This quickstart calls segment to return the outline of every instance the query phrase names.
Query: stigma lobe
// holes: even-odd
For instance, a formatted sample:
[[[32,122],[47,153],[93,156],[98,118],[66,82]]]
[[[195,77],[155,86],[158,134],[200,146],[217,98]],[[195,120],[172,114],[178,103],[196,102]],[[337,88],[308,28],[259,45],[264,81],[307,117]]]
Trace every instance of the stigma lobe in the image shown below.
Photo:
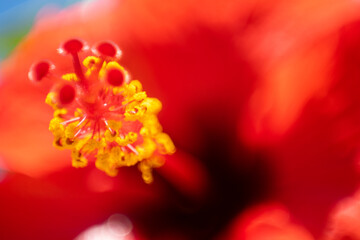
[[[81,40],[77,39],[71,39],[63,43],[63,45],[58,49],[59,53],[64,54],[74,54],[78,53],[84,49],[85,45]]]
[[[96,45],[92,48],[92,52],[97,55],[100,56],[104,57],[108,57],[112,58],[119,59],[121,55],[121,51],[116,44],[113,43],[108,41],[104,41],[106,42],[101,42]]]
[[[67,104],[72,103],[75,98],[76,93],[75,92],[75,88],[72,86],[68,84],[63,86],[62,86],[59,91],[59,102],[64,105]]]
[[[52,70],[56,67],[48,61],[44,60],[36,63],[32,65],[28,74],[29,79],[34,82],[39,82],[43,80],[50,72]]]
[[[123,84],[124,80],[124,75],[122,71],[118,69],[111,69],[107,72],[107,76],[106,79],[109,84],[113,86],[121,86]]]

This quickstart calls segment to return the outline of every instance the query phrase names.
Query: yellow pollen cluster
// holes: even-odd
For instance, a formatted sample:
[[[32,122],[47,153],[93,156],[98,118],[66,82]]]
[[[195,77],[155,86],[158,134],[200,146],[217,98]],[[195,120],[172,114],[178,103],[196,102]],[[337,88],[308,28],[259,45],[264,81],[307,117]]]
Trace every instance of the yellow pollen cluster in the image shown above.
[[[54,109],[54,116],[49,125],[49,129],[54,136],[53,144],[57,149],[71,149],[72,166],[79,168],[87,166],[89,161],[95,161],[96,167],[111,176],[117,176],[119,167],[137,165],[145,182],[150,184],[153,180],[152,169],[163,165],[164,161],[163,155],[175,153],[175,147],[169,136],[163,132],[157,116],[163,106],[157,98],[149,98],[142,88],[142,84],[137,80],[129,81],[126,70],[115,61],[107,62],[95,56],[89,56],[81,63],[86,70],[84,74],[89,87],[85,89],[77,90],[75,100],[67,105],[59,104],[57,91],[53,91],[48,94],[45,102]],[[106,83],[106,75],[112,69],[116,69],[124,73],[124,82],[117,87]],[[74,73],[67,73],[61,77],[70,84],[80,84],[82,80]]]

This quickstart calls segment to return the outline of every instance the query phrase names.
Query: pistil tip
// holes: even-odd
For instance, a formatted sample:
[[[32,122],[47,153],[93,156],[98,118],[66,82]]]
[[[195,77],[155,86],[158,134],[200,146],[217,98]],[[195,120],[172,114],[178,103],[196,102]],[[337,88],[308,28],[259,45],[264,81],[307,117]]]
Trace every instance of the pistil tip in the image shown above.
[[[58,50],[59,53],[64,55],[71,54],[75,54],[80,52],[81,51],[86,50],[87,46],[86,43],[81,40],[74,38],[76,39],[70,39],[66,41],[62,44]]]
[[[61,87],[59,91],[59,97],[58,95],[59,101],[59,103],[63,104],[61,105],[66,105],[71,103],[75,99],[76,93],[75,89],[72,85],[66,84]]]
[[[29,79],[34,82],[39,82],[43,80],[55,67],[52,63],[46,60],[35,63],[35,64],[32,65],[28,74]]]
[[[96,55],[104,57],[108,57],[118,59],[121,57],[121,51],[116,44],[113,43],[109,41],[105,41],[97,44],[92,48],[92,52]]]

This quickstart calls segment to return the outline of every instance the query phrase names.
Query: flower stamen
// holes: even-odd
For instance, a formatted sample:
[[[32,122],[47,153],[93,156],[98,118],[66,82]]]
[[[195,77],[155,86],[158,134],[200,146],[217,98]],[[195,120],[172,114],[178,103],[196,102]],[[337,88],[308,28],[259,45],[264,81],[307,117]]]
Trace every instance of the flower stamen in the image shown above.
[[[96,44],[91,50],[95,55],[87,55],[81,62],[79,53],[85,53],[88,49],[86,43],[78,39],[69,39],[59,49],[59,53],[72,56],[74,73],[66,73],[59,77],[52,76],[56,86],[48,95],[45,102],[54,108],[54,117],[50,122],[49,129],[54,135],[54,146],[60,149],[71,149],[72,165],[77,168],[87,166],[89,160],[95,159],[95,166],[111,176],[116,176],[119,167],[137,165],[146,183],[152,182],[151,170],[155,167],[160,167],[164,161],[162,155],[175,153],[175,148],[169,136],[163,132],[156,116],[161,109],[161,102],[155,98],[149,98],[142,88],[141,83],[137,80],[130,81],[130,76],[123,66],[116,62],[120,59],[121,51],[114,43],[107,41]],[[43,61],[30,68],[29,77],[32,81],[39,81],[48,75],[53,66],[47,61]],[[64,83],[55,83],[60,80]]]
[[[65,125],[66,125],[70,123],[76,122],[76,121],[80,120],[80,117],[75,117],[77,118],[73,118],[65,121],[60,124]]]

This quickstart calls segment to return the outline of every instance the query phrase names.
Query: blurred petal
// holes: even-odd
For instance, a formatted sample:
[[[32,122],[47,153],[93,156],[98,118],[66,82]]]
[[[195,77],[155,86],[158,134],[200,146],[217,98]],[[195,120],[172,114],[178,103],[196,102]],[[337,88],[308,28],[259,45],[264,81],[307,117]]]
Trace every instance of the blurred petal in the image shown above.
[[[190,195],[191,197],[200,198],[204,197],[209,190],[209,186],[208,177],[203,165],[196,159],[183,153],[178,151],[175,155],[168,156],[164,166],[156,170],[163,176],[163,177],[186,195]]]
[[[249,108],[250,121],[245,121],[241,129],[248,140],[261,142],[274,140],[288,130],[296,120],[301,113],[302,109],[311,98],[321,96],[327,89],[332,80],[332,66],[338,40],[338,29],[360,16],[358,10],[360,2],[356,1],[329,1],[323,0],[313,1],[302,0],[304,1],[286,1],[278,2],[259,27],[251,29],[245,38],[240,39],[239,43],[248,47],[251,58],[256,62],[262,62],[258,69],[262,79],[253,95]]]
[[[360,231],[358,227],[358,224],[360,220],[360,194],[358,190],[353,196],[345,198],[339,202],[331,212],[330,217],[326,231],[324,239],[326,240],[349,239],[360,239]]]
[[[56,174],[51,175],[45,178],[35,179],[19,174],[8,174],[0,185],[1,198],[0,201],[0,209],[1,213],[0,224],[1,225],[0,234],[0,239],[25,239],[30,237],[37,239],[73,239],[82,230],[91,225],[99,224],[115,212],[120,212],[125,214],[135,215],[156,208],[161,201],[161,197],[159,184],[154,184],[150,186],[142,182],[138,175],[126,172],[122,172],[117,179],[111,178],[113,182],[113,187],[106,191],[101,192],[93,191],[92,187],[87,186],[88,177],[92,177],[91,173],[93,169],[88,168],[79,171],[71,168]]]
[[[229,230],[222,236],[217,239],[236,240],[264,240],[268,239],[287,240],[313,240],[313,238],[309,232],[303,227],[293,222],[288,211],[276,204],[269,204],[265,205],[260,205],[247,210],[242,214],[239,215],[230,226]]]
[[[336,202],[352,193],[358,184],[359,178],[354,162],[358,152],[359,134],[359,121],[358,74],[358,33],[358,25],[350,23],[359,17],[359,1],[336,1],[330,6],[328,1],[296,1],[279,4],[278,9],[261,27],[250,32],[247,44],[254,42],[259,43],[250,54],[254,61],[263,60],[260,70],[261,81],[252,95],[247,118],[239,120],[239,138],[243,139],[248,145],[266,152],[274,169],[274,179],[277,199],[286,205],[291,213],[298,219],[317,237],[322,231],[329,211]]]

